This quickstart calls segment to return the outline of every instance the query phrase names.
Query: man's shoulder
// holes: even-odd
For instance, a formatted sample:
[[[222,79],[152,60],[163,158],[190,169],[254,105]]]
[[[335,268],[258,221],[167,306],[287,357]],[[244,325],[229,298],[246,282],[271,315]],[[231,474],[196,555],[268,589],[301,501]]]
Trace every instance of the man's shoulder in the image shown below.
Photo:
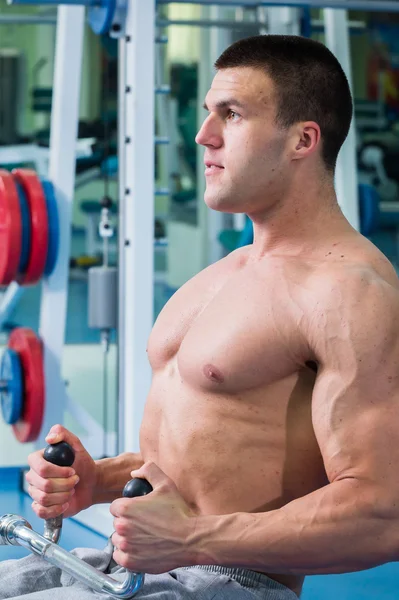
[[[351,346],[359,342],[365,347],[381,344],[392,337],[399,339],[399,280],[393,268],[387,268],[386,264],[376,264],[359,261],[347,261],[341,264],[332,263],[324,266],[323,270],[316,270],[310,278],[309,289],[310,304],[308,314],[308,337],[311,347],[320,349],[321,345],[330,346],[332,343],[341,347]]]
[[[338,305],[343,308],[348,304],[365,300],[368,295],[370,299],[383,293],[395,297],[399,294],[399,278],[394,268],[388,260],[378,257],[373,260],[367,261],[361,258],[338,261],[327,261],[311,270],[308,279],[313,299],[321,306]]]

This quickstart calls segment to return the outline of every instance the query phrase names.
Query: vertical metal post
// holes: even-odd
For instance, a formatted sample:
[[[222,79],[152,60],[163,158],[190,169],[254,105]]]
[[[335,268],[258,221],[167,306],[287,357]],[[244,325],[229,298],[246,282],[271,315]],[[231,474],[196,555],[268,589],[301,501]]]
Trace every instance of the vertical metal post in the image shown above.
[[[196,173],[197,179],[197,226],[200,230],[200,255],[202,268],[204,268],[209,264],[208,249],[208,209],[204,201],[204,197],[206,186],[204,172],[204,147],[198,144],[196,153],[197,163]],[[212,65],[210,59],[209,36],[209,31],[204,28],[200,28],[200,59],[198,65],[197,107],[197,131],[200,129],[205,118],[205,112],[201,110],[202,104],[209,89],[210,82],[212,81]],[[209,7],[201,7],[201,18],[209,18]]]
[[[130,0],[126,20],[125,36],[119,43],[119,166],[120,204],[119,281],[119,445],[119,451],[137,451],[139,447],[139,432],[145,403],[151,382],[151,372],[146,352],[147,341],[153,324],[154,182],[154,72],[155,0]]]
[[[356,157],[356,139],[354,118],[347,138],[339,154],[336,171],[335,184],[338,201],[344,214],[354,228],[359,229],[358,186],[357,166]],[[332,51],[339,61],[348,79],[351,88],[352,90],[352,70],[351,63],[349,30],[346,10],[336,9],[324,9],[325,34],[326,46]]]
[[[54,56],[56,29],[53,27],[49,27],[48,24],[38,24],[35,28],[37,55],[45,60],[39,61],[40,64],[36,67],[36,75],[33,83],[35,87],[51,88],[53,84],[54,62]],[[50,115],[37,113],[35,115],[35,128],[40,129],[49,128]]]
[[[156,94],[155,101],[155,107],[158,127],[157,136],[158,140],[165,140],[165,144],[159,144],[157,147],[158,181],[158,185],[162,188],[170,190],[172,182],[171,178],[172,168],[171,170],[170,137],[170,119],[171,115],[170,110],[170,94]],[[157,42],[155,45],[154,69],[155,85],[158,89],[167,82],[166,48],[166,43],[161,43]],[[162,202],[162,209],[158,214],[164,219],[168,215],[170,199],[167,197]],[[156,33],[157,40],[162,39],[162,32],[160,28],[157,28]]]
[[[215,262],[223,257],[226,252],[219,241],[218,237],[220,233],[226,226],[226,214],[214,211],[208,210],[209,215],[208,224],[208,230],[209,248],[208,263],[210,264]],[[217,59],[222,53],[232,42],[232,30],[216,28],[210,29],[210,45],[212,66]],[[218,19],[222,20],[227,17],[227,13],[228,9],[219,6],[211,8],[211,19]]]
[[[60,237],[59,256],[56,268],[51,276],[43,281],[39,333],[44,342],[44,365],[46,384],[46,406],[44,422],[39,439],[36,443],[37,447],[43,446],[45,436],[52,425],[63,422],[66,396],[64,383],[61,374],[61,364],[66,324],[72,210],[74,193],[76,144],[79,110],[80,82],[85,14],[85,7],[74,7],[60,6],[58,10],[51,123],[49,177],[55,188],[59,212],[60,228]]]
[[[205,211],[206,219],[199,219],[202,229],[203,227],[202,243],[204,244],[204,267],[217,261],[223,257],[225,252],[218,239],[219,233],[225,228],[226,214],[206,208],[203,198],[205,189],[205,183],[203,157],[203,149],[196,155],[200,157],[198,170],[200,175],[201,184],[197,187],[200,192],[197,199],[199,206],[198,212]],[[206,94],[211,85],[215,72],[213,67],[214,63],[223,51],[231,44],[232,40],[231,30],[212,27],[213,28],[201,30],[201,61],[202,65],[199,70],[199,83],[198,90],[200,96],[198,106],[202,106]],[[213,20],[223,20],[226,16],[226,8],[218,6],[212,6],[209,10],[210,12],[208,16]],[[202,120],[205,118],[205,113],[201,113]]]

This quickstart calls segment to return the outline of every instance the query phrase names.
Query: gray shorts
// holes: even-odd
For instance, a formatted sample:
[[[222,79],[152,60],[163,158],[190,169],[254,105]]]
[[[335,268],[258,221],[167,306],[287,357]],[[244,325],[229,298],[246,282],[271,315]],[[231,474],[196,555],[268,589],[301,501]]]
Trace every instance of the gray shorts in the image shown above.
[[[146,574],[144,585],[136,595],[137,600],[298,600],[297,595],[286,587],[264,575],[249,570],[210,566],[194,566],[175,569],[167,573],[156,575]],[[22,600],[111,600],[110,596],[94,592],[37,556],[32,555],[22,559],[0,562],[0,600],[9,599]],[[97,550],[79,549],[72,552],[102,571],[108,572],[110,556],[106,553]],[[119,569],[112,575],[118,579],[123,577],[122,569]]]

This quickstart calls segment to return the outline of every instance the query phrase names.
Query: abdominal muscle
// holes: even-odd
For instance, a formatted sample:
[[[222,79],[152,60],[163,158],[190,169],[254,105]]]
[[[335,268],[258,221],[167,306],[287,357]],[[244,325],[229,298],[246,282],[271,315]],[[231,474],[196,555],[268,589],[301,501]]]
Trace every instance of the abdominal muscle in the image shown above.
[[[195,389],[184,383],[178,373],[168,369],[154,374],[153,383],[147,402],[140,434],[141,451],[144,461],[153,461],[173,480],[182,496],[194,512],[200,515],[232,514],[238,512],[265,512],[277,509],[327,483],[322,460],[312,428],[310,406],[312,375],[298,373],[266,387],[235,395]],[[263,572],[299,594],[303,581],[302,577],[270,574]]]

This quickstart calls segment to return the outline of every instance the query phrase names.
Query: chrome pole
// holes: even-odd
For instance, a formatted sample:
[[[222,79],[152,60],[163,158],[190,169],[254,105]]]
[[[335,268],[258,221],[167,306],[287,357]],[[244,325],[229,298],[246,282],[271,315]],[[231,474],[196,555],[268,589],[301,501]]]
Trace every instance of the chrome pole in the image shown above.
[[[8,514],[0,517],[0,545],[8,545],[21,546],[40,556],[48,562],[66,572],[95,591],[105,593],[119,599],[125,599],[132,598],[140,589],[144,582],[144,574],[127,572],[124,581],[120,582],[94,568],[34,531],[26,520],[17,515]]]

